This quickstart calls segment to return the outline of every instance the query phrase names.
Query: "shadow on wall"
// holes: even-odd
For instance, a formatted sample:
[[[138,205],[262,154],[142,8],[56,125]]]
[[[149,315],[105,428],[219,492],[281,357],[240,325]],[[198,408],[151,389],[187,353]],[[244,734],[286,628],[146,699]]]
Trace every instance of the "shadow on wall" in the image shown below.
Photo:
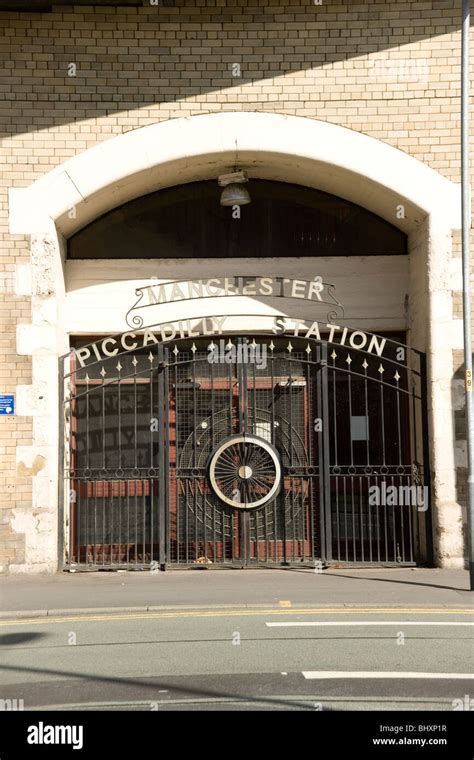
[[[435,0],[421,14],[414,6],[401,14],[398,1],[381,5],[375,11],[371,2],[362,10],[352,10],[352,3],[335,0],[320,6],[304,0],[274,0],[272,8],[249,5],[248,0],[238,0],[230,7],[202,7],[194,1],[180,0],[142,7],[123,2],[120,7],[98,7],[75,2],[76,9],[36,0],[36,7],[52,6],[51,12],[19,13],[0,12],[0,33],[10,41],[8,51],[2,54],[15,78],[3,95],[16,111],[5,111],[4,123],[0,125],[0,137],[32,132],[163,103],[164,118],[186,115],[186,101],[215,93],[208,103],[198,103],[200,112],[243,109],[308,113],[324,119],[324,104],[330,104],[345,61],[353,61],[362,102],[355,101],[352,84],[337,94],[339,106],[351,109],[359,122],[364,121],[364,109],[384,102],[393,107],[393,100],[425,98],[430,76],[431,50],[422,55],[424,40],[460,31],[460,4]],[[308,90],[308,100],[277,91],[265,93],[258,88],[245,87],[289,76],[288,86],[294,84],[290,75],[302,74],[308,81],[297,83]],[[366,57],[418,43],[417,58],[410,58],[413,48],[402,58]],[[0,0],[0,9],[12,8],[12,1]],[[100,40],[94,37],[95,29],[104,36]],[[284,81],[274,81],[275,88],[281,88]],[[13,35],[6,37],[5,30],[13,30]]]

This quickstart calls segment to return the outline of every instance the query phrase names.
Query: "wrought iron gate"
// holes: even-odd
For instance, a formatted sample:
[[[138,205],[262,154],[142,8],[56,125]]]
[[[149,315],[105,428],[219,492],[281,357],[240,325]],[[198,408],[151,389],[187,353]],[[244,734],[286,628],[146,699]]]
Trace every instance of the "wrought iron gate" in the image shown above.
[[[65,566],[81,568],[135,568],[175,566],[316,563],[415,563],[421,556],[430,559],[429,488],[424,355],[395,341],[386,340],[382,359],[375,350],[349,349],[335,342],[259,335],[250,340],[233,336],[217,341],[181,341],[125,350],[83,365],[74,351],[62,360],[64,445],[60,463],[64,468]]]

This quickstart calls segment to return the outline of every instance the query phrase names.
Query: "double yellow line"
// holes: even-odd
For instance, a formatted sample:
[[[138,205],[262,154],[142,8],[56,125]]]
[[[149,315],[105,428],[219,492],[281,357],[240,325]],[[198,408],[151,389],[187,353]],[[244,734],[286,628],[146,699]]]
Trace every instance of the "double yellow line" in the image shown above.
[[[371,615],[404,614],[427,615],[474,615],[474,609],[466,608],[342,608],[316,608],[292,608],[284,609],[266,608],[250,609],[246,608],[238,609],[199,609],[177,610],[130,613],[97,614],[93,613],[81,615],[59,616],[47,616],[31,618],[4,619],[0,621],[0,627],[22,626],[59,624],[73,622],[90,622],[136,620],[161,620],[187,618],[257,617],[268,616],[335,615],[359,615],[364,614]]]

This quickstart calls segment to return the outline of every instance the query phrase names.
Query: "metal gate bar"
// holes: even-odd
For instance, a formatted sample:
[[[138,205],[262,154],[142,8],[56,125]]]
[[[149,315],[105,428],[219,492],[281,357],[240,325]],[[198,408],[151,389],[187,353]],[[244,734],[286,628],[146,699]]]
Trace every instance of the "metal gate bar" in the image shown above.
[[[424,354],[387,339],[383,358],[374,351],[350,348],[335,342],[259,335],[259,345],[265,348],[266,366],[242,362],[210,363],[208,342],[177,341],[172,345],[157,343],[144,350],[131,349],[82,367],[73,352],[61,360],[61,398],[63,433],[60,461],[65,478],[59,492],[65,507],[65,567],[82,569],[105,568],[183,567],[203,562],[212,566],[257,564],[374,563],[414,564],[422,554],[430,560],[432,549],[429,495],[430,480],[426,396],[426,364]],[[254,463],[268,473],[278,462],[280,491],[262,507],[241,509],[225,503],[209,478],[209,462],[222,443],[231,446],[235,434],[255,441]],[[262,499],[271,482],[252,473],[249,484],[242,480],[245,494],[252,484],[254,500]],[[243,352],[249,340],[228,336],[226,345]],[[421,504],[411,501],[420,488],[424,494]]]

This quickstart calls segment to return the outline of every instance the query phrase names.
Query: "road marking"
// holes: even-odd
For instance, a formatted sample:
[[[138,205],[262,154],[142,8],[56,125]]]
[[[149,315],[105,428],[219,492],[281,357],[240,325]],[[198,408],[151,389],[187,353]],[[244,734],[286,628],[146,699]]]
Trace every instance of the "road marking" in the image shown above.
[[[279,602],[279,606],[283,608],[287,608],[292,607],[292,602],[289,600],[280,600]]]
[[[305,679],[316,680],[343,679],[429,679],[470,680],[474,679],[474,674],[460,673],[443,673],[421,672],[393,672],[389,671],[385,672],[375,671],[303,671],[302,674]]]
[[[126,614],[122,613],[112,614],[100,614],[57,616],[47,616],[35,618],[4,619],[0,620],[0,627],[6,627],[30,625],[61,624],[72,622],[90,622],[134,620],[145,620],[192,618],[245,617],[257,616],[262,617],[271,616],[329,614],[333,615],[372,614],[401,614],[472,615],[474,610],[469,608],[339,608],[332,608],[272,609],[264,608],[255,610],[246,608],[239,610],[195,610],[160,612],[145,612]]]
[[[348,621],[302,621],[300,622],[287,621],[283,622],[265,622],[266,627],[325,627],[332,626],[336,627],[349,626],[432,626],[474,626],[474,622],[442,621]]]

